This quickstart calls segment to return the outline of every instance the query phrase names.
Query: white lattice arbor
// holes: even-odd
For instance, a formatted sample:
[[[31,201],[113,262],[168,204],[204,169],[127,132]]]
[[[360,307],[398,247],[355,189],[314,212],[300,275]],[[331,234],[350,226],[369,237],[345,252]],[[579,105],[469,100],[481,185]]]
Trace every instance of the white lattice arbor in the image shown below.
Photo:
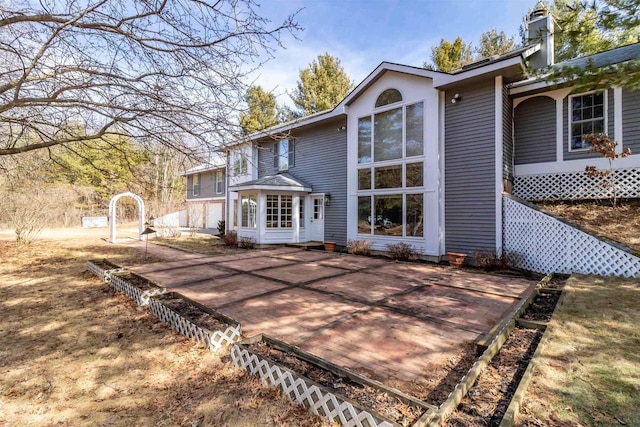
[[[140,240],[142,240],[142,233],[144,230],[144,218],[145,210],[144,203],[141,197],[133,193],[129,192],[125,192],[117,195],[112,198],[109,205],[109,214],[110,236],[109,243],[116,243],[116,222],[117,202],[120,198],[125,197],[131,197],[135,199],[138,205],[139,227],[139,231],[138,235]]]
[[[574,272],[607,276],[640,277],[640,259],[623,248],[587,233],[575,227],[516,200],[505,194],[503,206],[503,228],[504,250],[513,266],[524,269],[542,273],[556,272],[569,274]]]
[[[551,200],[572,200],[603,199],[612,198],[613,189],[603,184],[606,179],[601,177],[591,178],[583,171],[568,172],[515,176],[514,181],[514,195],[523,199],[532,201]],[[640,168],[628,168],[615,170],[615,187],[620,198],[635,198],[640,197]]]

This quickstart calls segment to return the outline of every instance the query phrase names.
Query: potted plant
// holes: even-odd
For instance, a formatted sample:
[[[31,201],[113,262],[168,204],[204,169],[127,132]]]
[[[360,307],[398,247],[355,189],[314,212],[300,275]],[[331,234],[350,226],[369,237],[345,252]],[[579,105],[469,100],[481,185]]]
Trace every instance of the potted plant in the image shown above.
[[[336,247],[336,242],[330,241],[325,241],[324,244],[325,251],[330,252],[334,252]]]
[[[447,254],[448,256],[448,260],[450,265],[457,268],[461,268],[465,261],[467,256],[467,254],[463,253],[452,252],[448,252]]]

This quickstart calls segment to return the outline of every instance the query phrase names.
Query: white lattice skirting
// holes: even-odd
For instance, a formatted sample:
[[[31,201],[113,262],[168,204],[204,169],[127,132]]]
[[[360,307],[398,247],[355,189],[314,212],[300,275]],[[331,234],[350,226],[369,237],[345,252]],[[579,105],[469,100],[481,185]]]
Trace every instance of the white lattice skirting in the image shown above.
[[[99,277],[102,282],[107,282],[110,275],[115,273],[124,272],[123,268],[104,269],[91,261],[87,261],[86,266],[89,271],[98,277]]]
[[[505,252],[510,259],[510,263],[515,267],[542,273],[555,272],[569,274],[574,272],[607,276],[640,277],[640,259],[630,253],[567,224],[555,218],[512,199],[508,196],[504,196],[503,233]]]
[[[568,172],[547,174],[516,176],[514,180],[514,195],[523,199],[532,201],[549,200],[572,200],[603,199],[612,198],[613,189],[602,184],[609,178],[589,178],[583,170],[577,172]],[[615,170],[615,187],[620,198],[640,198],[640,169],[636,168]]]
[[[118,291],[122,292],[137,303],[140,306],[147,306],[149,303],[150,297],[156,295],[167,293],[167,289],[159,287],[157,289],[149,290],[143,290],[133,285],[129,284],[125,278],[116,274],[113,274],[106,277],[106,281],[110,284],[111,287]]]
[[[326,389],[295,373],[259,357],[236,344],[231,351],[231,358],[235,365],[259,377],[264,385],[281,388],[286,395],[297,404],[307,408],[317,415],[323,416],[333,422],[337,422],[346,427],[390,427],[394,425],[388,421],[381,419],[379,415],[372,413],[337,396]]]
[[[170,326],[179,333],[191,339],[193,339],[201,343],[211,351],[215,352],[219,350],[226,344],[232,344],[240,340],[241,336],[241,328],[240,324],[230,325],[223,331],[213,331],[200,327],[169,308],[156,299],[151,298],[149,302],[149,311],[160,320]]]

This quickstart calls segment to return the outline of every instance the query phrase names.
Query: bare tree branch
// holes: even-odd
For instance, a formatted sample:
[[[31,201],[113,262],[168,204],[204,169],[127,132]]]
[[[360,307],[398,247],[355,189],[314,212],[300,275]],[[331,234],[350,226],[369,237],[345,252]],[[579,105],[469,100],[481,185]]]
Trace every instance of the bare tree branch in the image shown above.
[[[247,88],[246,76],[281,45],[281,35],[302,30],[291,15],[275,26],[257,13],[258,6],[251,0],[150,0],[133,2],[126,0],[42,0],[38,2],[16,0],[0,6],[0,156],[16,154],[63,144],[97,141],[111,135],[129,136],[145,146],[167,146],[186,154],[216,150],[225,142],[239,134],[236,118]]]

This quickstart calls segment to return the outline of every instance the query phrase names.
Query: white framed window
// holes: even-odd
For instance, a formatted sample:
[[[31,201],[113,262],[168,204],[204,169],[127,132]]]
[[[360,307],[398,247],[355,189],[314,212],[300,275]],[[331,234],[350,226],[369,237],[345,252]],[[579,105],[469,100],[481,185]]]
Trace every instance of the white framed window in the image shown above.
[[[274,155],[274,168],[280,171],[285,171],[290,168],[295,166],[295,144],[293,139],[285,139],[274,143],[273,151]]]
[[[241,200],[241,227],[248,228],[256,228],[257,199],[256,195],[243,195],[240,200]]]
[[[195,196],[199,195],[200,191],[200,174],[194,174],[192,180],[192,195]]]
[[[216,194],[220,194],[224,193],[224,176],[223,171],[224,170],[220,169],[216,171],[215,176]]]
[[[376,102],[373,114],[358,119],[358,224],[357,231],[359,235],[403,237],[424,237],[424,195],[421,190],[424,186],[424,101],[403,105],[398,105],[402,100],[401,94],[387,88],[380,96]]]
[[[569,126],[569,152],[590,150],[591,146],[588,142],[584,140],[584,135],[602,133],[606,132],[607,104],[607,95],[606,91],[597,91],[587,93],[569,96],[569,116],[568,120]]]
[[[234,176],[245,175],[248,173],[248,163],[246,154],[242,152],[237,152],[234,157]]]
[[[268,194],[266,197],[266,228],[292,228],[293,198],[291,195],[278,195]]]

